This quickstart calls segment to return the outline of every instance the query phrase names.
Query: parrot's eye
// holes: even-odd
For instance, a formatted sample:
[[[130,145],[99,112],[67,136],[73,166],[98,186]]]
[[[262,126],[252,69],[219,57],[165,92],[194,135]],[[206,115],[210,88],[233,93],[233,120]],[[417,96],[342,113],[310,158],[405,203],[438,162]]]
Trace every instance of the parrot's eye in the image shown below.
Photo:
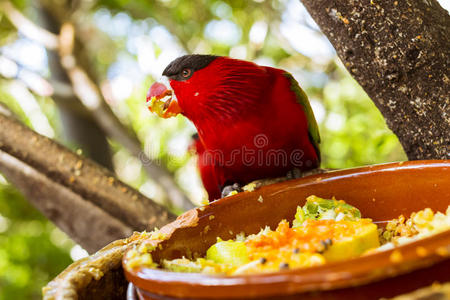
[[[190,69],[183,69],[181,73],[181,76],[186,79],[190,77],[192,73],[192,70]]]

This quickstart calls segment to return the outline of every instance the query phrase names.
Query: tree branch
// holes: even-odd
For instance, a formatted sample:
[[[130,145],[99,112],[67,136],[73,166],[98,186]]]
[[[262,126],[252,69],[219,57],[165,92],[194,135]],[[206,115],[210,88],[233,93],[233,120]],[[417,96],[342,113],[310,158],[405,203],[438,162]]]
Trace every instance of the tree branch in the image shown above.
[[[0,170],[14,186],[21,190],[25,197],[49,219],[56,225],[91,254],[112,241],[123,238],[130,235],[133,230],[128,226],[91,203],[79,195],[57,182],[50,180],[46,175],[41,173],[20,160],[0,150]]]
[[[0,10],[4,12],[13,25],[25,36],[31,40],[35,41],[41,44],[48,49],[54,50],[59,47],[58,41],[58,37],[50,32],[36,25],[29,20],[8,1],[0,2]]]
[[[450,46],[450,16],[435,0],[419,1],[381,1],[373,0],[353,1],[301,0],[308,11],[334,46],[341,60],[352,75],[361,85],[385,117],[387,124],[398,137],[409,159],[450,159]]]
[[[3,109],[0,112],[0,170],[14,183],[53,221],[69,234],[72,238],[91,250],[98,249],[99,244],[105,245],[107,241],[119,238],[123,238],[133,230],[148,230],[164,225],[176,217],[164,208],[145,197],[132,188],[113,177],[112,173],[86,158],[80,157],[53,141],[34,132],[18,122]],[[103,233],[107,230],[107,235],[103,240],[96,236],[95,231]],[[98,241],[86,237],[86,231],[99,239]],[[92,222],[85,222],[87,216]],[[93,222],[98,216],[99,220]]]

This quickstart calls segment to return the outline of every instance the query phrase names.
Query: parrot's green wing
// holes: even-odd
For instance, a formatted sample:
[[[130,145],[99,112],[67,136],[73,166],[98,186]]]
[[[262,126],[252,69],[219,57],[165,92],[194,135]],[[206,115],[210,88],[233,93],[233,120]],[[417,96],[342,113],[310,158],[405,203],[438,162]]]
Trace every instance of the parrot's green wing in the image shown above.
[[[305,113],[307,119],[308,131],[310,139],[316,151],[320,162],[320,152],[319,148],[320,138],[318,126],[311,107],[308,98],[306,94],[300,87],[298,83],[290,73],[286,72],[285,75],[290,82],[290,86],[292,91],[294,91],[297,97],[297,102],[302,106]]]

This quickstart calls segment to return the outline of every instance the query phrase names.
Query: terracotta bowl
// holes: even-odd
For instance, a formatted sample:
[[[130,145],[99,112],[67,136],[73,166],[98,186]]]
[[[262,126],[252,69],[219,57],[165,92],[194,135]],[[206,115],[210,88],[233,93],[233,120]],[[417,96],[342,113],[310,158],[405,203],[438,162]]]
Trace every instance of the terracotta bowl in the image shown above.
[[[151,241],[159,247],[152,254],[155,260],[204,255],[208,247],[215,243],[218,236],[225,240],[234,238],[237,233],[254,234],[268,224],[273,230],[281,219],[292,221],[297,205],[304,203],[306,197],[313,194],[325,198],[335,197],[344,200],[360,209],[363,216],[371,218],[381,225],[390,219],[429,207],[436,211],[445,211],[450,202],[450,161],[442,161],[421,161],[386,164],[332,172],[266,186],[252,192],[245,192],[216,201],[204,207],[191,210],[180,216],[176,221],[160,229],[168,238],[163,241]],[[391,250],[353,259],[310,268],[289,270],[266,274],[233,276],[229,277],[187,273],[180,273],[144,268],[125,273],[126,278],[135,285],[139,299],[247,299],[251,298],[266,299],[345,299],[377,299],[381,297],[390,297],[428,285],[436,281],[450,281],[450,230],[438,234]],[[263,201],[258,201],[262,195]]]

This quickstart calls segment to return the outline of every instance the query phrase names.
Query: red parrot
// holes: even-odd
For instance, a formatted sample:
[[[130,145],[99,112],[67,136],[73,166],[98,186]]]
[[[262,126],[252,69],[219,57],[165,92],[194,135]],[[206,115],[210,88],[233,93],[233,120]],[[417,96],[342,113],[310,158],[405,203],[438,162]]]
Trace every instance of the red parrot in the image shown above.
[[[222,188],[234,183],[245,184],[258,179],[283,176],[288,172],[296,168],[303,171],[319,167],[320,161],[319,143],[320,139],[317,123],[306,95],[291,74],[283,70],[259,65],[251,62],[219,56],[194,54],[182,56],[171,62],[163,72],[164,83],[156,82],[151,86],[147,95],[147,103],[150,110],[165,118],[171,117],[180,113],[192,121],[198,131],[199,141],[196,147],[199,155],[199,170],[210,201],[220,198]]]

